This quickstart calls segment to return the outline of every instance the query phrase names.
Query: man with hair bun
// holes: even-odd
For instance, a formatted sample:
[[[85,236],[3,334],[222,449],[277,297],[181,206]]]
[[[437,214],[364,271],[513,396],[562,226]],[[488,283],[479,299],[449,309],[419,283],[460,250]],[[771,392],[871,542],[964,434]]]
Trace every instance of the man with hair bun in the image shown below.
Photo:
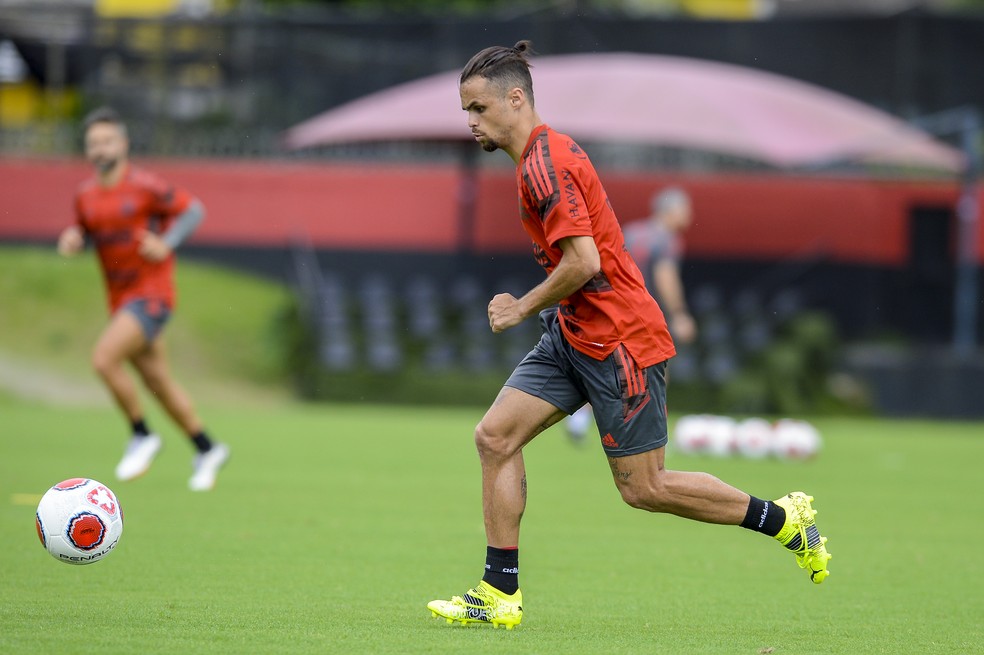
[[[487,306],[491,331],[498,334],[537,314],[544,334],[531,352],[519,363],[476,428],[474,436],[482,469],[482,500],[487,546],[485,569],[481,583],[461,595],[428,603],[430,613],[451,623],[486,623],[511,629],[523,621],[523,597],[518,584],[520,524],[528,495],[522,448],[536,436],[587,402],[592,403],[616,487],[628,505],[651,512],[667,513],[702,522],[741,526],[774,537],[794,554],[816,584],[826,579],[828,554],[815,522],[810,496],[795,491],[773,502],[756,498],[706,473],[667,470],[663,465],[667,433],[664,374],[667,360],[676,353],[664,316],[626,248],[619,224],[601,182],[585,152],[569,137],[546,126],[535,109],[530,64],[531,42],[521,41],[512,47],[489,47],[475,54],[459,77],[460,101],[474,138],[485,151],[503,150],[515,162],[521,221],[533,243],[534,256],[547,272],[545,280],[518,299],[507,293],[496,294]]]

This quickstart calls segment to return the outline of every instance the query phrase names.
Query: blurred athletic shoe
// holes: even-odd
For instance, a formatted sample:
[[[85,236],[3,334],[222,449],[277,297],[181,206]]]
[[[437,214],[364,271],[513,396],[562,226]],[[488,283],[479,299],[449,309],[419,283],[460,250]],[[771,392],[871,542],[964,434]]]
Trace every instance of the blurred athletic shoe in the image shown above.
[[[147,472],[162,445],[162,439],[157,434],[150,434],[145,436],[136,435],[131,438],[122,457],[115,470],[116,477],[122,481],[128,481],[136,478]]]
[[[189,488],[194,491],[204,491],[211,490],[215,485],[217,473],[229,458],[230,450],[225,444],[217,443],[207,452],[195,455],[193,462],[194,473],[189,482]]]

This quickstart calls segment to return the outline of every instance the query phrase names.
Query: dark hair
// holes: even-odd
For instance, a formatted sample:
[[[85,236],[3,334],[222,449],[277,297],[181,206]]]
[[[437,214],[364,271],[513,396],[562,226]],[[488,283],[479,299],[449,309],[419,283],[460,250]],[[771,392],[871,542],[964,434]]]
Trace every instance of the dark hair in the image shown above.
[[[527,40],[521,40],[512,47],[496,46],[483,49],[471,58],[462,71],[459,80],[459,85],[475,76],[481,76],[504,91],[516,87],[522,88],[533,104],[533,91],[528,56],[534,54],[531,42]]]
[[[104,106],[96,109],[87,114],[83,121],[83,134],[86,133],[91,126],[97,123],[107,123],[116,126],[126,135],[126,126],[118,112],[114,109],[108,106]]]

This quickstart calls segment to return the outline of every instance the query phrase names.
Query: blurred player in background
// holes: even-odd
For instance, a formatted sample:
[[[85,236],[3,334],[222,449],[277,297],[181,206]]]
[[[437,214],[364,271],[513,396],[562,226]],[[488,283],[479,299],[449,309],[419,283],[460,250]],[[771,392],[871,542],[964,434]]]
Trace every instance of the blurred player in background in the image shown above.
[[[148,428],[134,382],[123,366],[129,362],[165,410],[187,435],[196,452],[189,487],[197,492],[213,488],[217,473],[230,456],[228,446],[210,440],[187,393],[170,375],[162,331],[175,305],[174,251],[194,230],[204,217],[204,206],[184,189],[175,188],[151,173],[132,166],[128,159],[129,142],[125,125],[114,109],[103,108],[93,111],[84,121],[84,145],[86,158],[94,166],[95,176],[82,184],[75,198],[75,223],[63,230],[58,241],[58,252],[66,257],[78,254],[89,242],[96,248],[106,285],[111,319],[94,346],[92,364],[131,425],[132,435],[115,473],[120,480],[131,480],[147,472],[162,445],[162,439]]]
[[[682,233],[689,228],[692,221],[692,205],[689,195],[680,187],[670,187],[654,195],[651,202],[651,214],[647,218],[629,223],[624,232],[626,247],[646,278],[647,284],[666,316],[671,335],[676,343],[690,344],[695,340],[697,333],[696,323],[688,310],[680,270],[683,247]]]
[[[796,491],[772,502],[753,497],[706,473],[667,470],[663,465],[667,435],[664,370],[675,350],[662,313],[625,247],[621,230],[598,176],[586,155],[573,140],[544,124],[534,107],[528,40],[511,47],[493,47],[480,51],[465,66],[459,80],[460,99],[474,137],[486,152],[502,149],[515,161],[522,224],[534,243],[534,255],[548,276],[521,298],[498,293],[488,305],[490,327],[496,334],[538,314],[544,332],[540,341],[514,371],[474,432],[481,463],[483,509],[487,546],[484,574],[480,584],[459,596],[427,603],[432,614],[451,622],[517,626],[523,618],[523,600],[518,581],[520,523],[526,506],[527,484],[522,448],[539,434],[588,401],[594,408],[614,481],[624,501],[634,507],[710,523],[740,526],[772,536],[791,551],[816,584],[826,579],[828,554],[816,525],[810,496]],[[586,611],[604,611],[604,602]]]
[[[688,229],[692,221],[692,204],[689,195],[680,187],[669,187],[652,196],[650,215],[643,219],[631,222],[623,229],[625,242],[630,254],[645,276],[648,287],[655,297],[667,318],[667,323],[675,344],[690,345],[697,337],[697,326],[688,309],[680,269],[683,247],[682,233]],[[583,442],[591,424],[592,414],[590,405],[586,404],[565,421],[565,426],[570,437],[575,443]]]

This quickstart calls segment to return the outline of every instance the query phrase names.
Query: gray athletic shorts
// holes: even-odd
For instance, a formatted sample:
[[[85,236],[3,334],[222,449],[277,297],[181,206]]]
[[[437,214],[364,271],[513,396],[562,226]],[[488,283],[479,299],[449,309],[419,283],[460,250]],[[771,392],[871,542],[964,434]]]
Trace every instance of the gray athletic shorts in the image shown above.
[[[591,404],[606,455],[616,457],[637,454],[665,446],[667,442],[665,361],[646,368],[639,368],[625,347],[621,344],[604,360],[598,361],[573,348],[563,336],[555,307],[541,312],[539,318],[543,331],[540,341],[515,369],[504,384],[545,400],[570,415],[587,402]]]
[[[137,318],[140,324],[148,343],[153,342],[161,332],[170,318],[171,312],[167,305],[162,300],[145,298],[130,301],[121,307],[119,311],[127,311]]]

